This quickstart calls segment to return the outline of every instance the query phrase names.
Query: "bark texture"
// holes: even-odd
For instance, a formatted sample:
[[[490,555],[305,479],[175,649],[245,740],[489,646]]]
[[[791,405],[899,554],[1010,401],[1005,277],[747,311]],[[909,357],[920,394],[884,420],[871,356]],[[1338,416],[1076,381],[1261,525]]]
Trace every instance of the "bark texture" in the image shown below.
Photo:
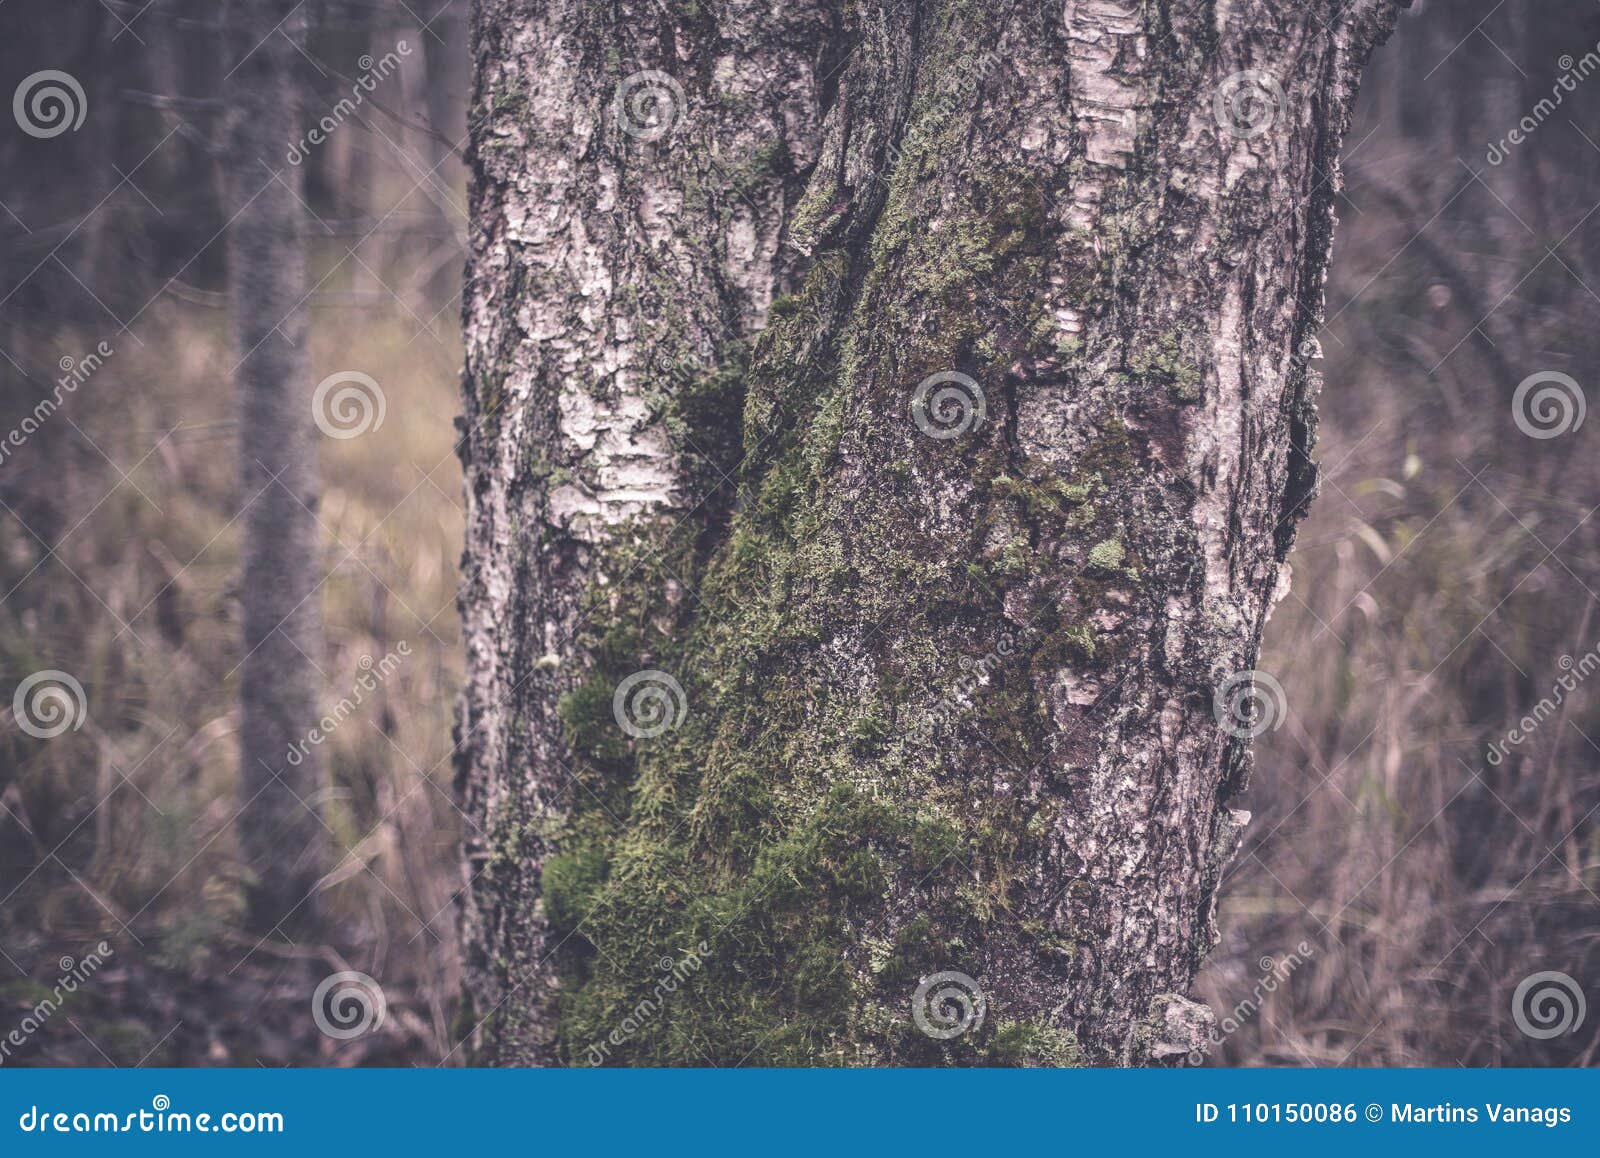
[[[1312,347],[1332,229],[1338,147],[1364,58],[1393,20],[1389,3],[1266,5],[1079,0],[1057,3],[704,4],[680,8],[479,0],[474,19],[472,241],[466,295],[467,685],[460,723],[460,784],[468,815],[469,1036],[480,1060],[511,1064],[1140,1064],[1190,1050],[1210,1016],[1183,996],[1214,935],[1215,888],[1246,817],[1227,805],[1247,777],[1247,747],[1214,716],[1215,689],[1252,665],[1298,517],[1314,491]]]
[[[230,8],[230,64],[242,61],[227,82],[230,105],[227,176],[229,198],[228,271],[238,412],[243,550],[240,602],[242,607],[240,833],[241,853],[251,874],[250,916],[253,927],[268,933],[288,919],[307,925],[317,914],[313,887],[329,866],[327,832],[316,812],[323,781],[319,749],[303,742],[320,717],[316,658],[322,650],[316,509],[319,500],[312,398],[315,385],[306,351],[302,169],[281,164],[286,146],[301,136],[294,68],[306,18],[291,0],[263,0]]]

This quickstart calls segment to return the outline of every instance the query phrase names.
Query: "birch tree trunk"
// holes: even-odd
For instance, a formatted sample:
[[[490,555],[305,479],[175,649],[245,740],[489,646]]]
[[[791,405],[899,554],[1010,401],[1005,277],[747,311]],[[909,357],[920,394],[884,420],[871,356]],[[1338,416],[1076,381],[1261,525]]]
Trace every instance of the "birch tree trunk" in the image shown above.
[[[1211,1016],[1183,996],[1214,937],[1215,890],[1247,816],[1228,806],[1248,775],[1247,738],[1275,707],[1246,682],[1299,519],[1315,488],[1312,348],[1333,224],[1338,149],[1363,62],[1395,18],[1389,2],[1223,5],[1096,0],[1000,5],[874,0],[855,6],[713,2],[688,8],[481,0],[475,11],[470,264],[464,305],[468,580],[462,599],[470,664],[458,735],[467,835],[470,1047],[483,1062],[531,1064],[1143,1064],[1189,1051]]]
[[[265,935],[289,920],[307,926],[316,916],[315,884],[329,867],[327,831],[316,812],[323,783],[319,748],[305,741],[323,713],[317,702],[321,682],[315,659],[322,649],[316,508],[319,500],[312,410],[313,378],[306,351],[303,170],[283,163],[286,148],[302,136],[293,70],[306,19],[291,0],[263,0],[230,8],[229,136],[226,153],[229,199],[228,258],[241,469],[243,659],[239,665],[241,709],[239,836],[242,856],[252,876],[249,903],[251,925]]]

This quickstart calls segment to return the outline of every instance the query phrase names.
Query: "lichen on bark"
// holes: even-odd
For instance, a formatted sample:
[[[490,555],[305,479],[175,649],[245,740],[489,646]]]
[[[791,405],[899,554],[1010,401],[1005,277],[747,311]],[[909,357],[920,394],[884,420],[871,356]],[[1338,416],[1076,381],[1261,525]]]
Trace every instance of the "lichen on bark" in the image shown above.
[[[468,814],[470,1029],[480,1058],[503,1062],[641,1064],[1072,1064],[1163,1061],[1183,994],[1212,939],[1216,882],[1238,836],[1246,751],[1212,716],[1212,689],[1252,663],[1307,478],[1312,380],[1293,354],[1319,310],[1337,146],[1361,62],[1389,18],[1387,4],[1313,4],[1280,12],[1105,0],[1008,7],[900,2],[789,8],[710,4],[670,14],[494,2],[478,14],[473,261],[467,296],[468,637],[472,674],[461,717],[461,784]],[[636,67],[670,73],[684,91],[681,125],[656,141],[629,139],[605,98]],[[1275,67],[1287,99],[1265,134],[1228,133],[1212,95],[1234,71]],[[920,981],[952,970],[982,988],[983,1022],[949,1038],[925,1033],[910,1009]],[[665,672],[682,687],[669,727],[642,736],[621,726],[616,689],[637,672]],[[983,406],[954,437],[913,400],[935,375],[976,384]]]

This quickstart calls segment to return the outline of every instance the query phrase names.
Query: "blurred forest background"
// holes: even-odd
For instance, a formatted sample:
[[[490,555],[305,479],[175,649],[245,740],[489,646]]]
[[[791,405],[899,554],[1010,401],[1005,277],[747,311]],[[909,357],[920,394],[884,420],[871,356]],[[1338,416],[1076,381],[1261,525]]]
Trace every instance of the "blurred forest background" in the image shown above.
[[[321,806],[343,858],[320,886],[333,931],[318,944],[248,933],[237,833],[240,504],[228,324],[221,117],[235,68],[221,7],[197,0],[10,0],[0,10],[0,88],[53,68],[80,81],[88,111],[80,129],[41,139],[5,125],[0,137],[0,432],[17,429],[64,376],[83,378],[0,467],[0,1037],[21,1020],[101,940],[113,951],[96,975],[5,1060],[12,1064],[456,1064],[458,835],[464,820],[452,799],[452,715],[461,669],[455,603],[462,514],[456,441],[459,286],[466,234],[463,147],[469,102],[468,0],[365,0],[311,4],[300,78],[308,130],[389,53],[400,62],[320,143],[259,161],[305,167],[313,382],[354,367],[382,384],[385,420],[357,438],[321,440],[324,654],[316,657],[330,710],[384,656],[408,652],[323,746],[333,784]],[[1321,333],[1323,494],[1300,533],[1293,592],[1277,609],[1260,663],[1286,690],[1287,722],[1258,741],[1247,841],[1223,888],[1222,938],[1197,987],[1231,1028],[1207,1064],[1588,1064],[1600,1046],[1600,693],[1582,686],[1496,763],[1486,755],[1599,641],[1594,422],[1549,439],[1528,437],[1513,419],[1512,392],[1528,375],[1555,370],[1592,387],[1600,333],[1600,79],[1581,71],[1600,41],[1600,9],[1587,0],[1432,0],[1414,5],[1370,69],[1347,147],[1327,323]],[[1591,1015],[1577,1032],[1547,1042],[1517,1032],[1510,997],[1520,979],[1547,969],[1589,984]],[[11,725],[12,689],[39,669],[70,671],[86,693],[83,726],[46,741]],[[357,969],[381,983],[388,1014],[374,1032],[346,1041],[319,1031],[309,1009],[319,979]],[[1538,118],[1521,143],[1504,143],[1523,118]]]

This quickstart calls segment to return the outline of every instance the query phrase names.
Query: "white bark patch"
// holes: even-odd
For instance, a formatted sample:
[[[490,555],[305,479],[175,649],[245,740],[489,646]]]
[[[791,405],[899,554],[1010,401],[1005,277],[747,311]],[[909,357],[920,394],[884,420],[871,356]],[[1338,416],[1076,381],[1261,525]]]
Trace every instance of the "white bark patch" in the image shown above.
[[[1197,495],[1193,515],[1205,565],[1204,599],[1206,611],[1235,618],[1229,556],[1230,531],[1229,521],[1241,468],[1241,452],[1245,402],[1243,394],[1243,288],[1236,282],[1229,285],[1219,307],[1217,327],[1213,336],[1216,360],[1214,389],[1207,390],[1205,422],[1198,423],[1189,444],[1188,469]]]
[[[1089,228],[1111,175],[1094,169],[1122,170],[1133,151],[1143,97],[1141,85],[1114,70],[1123,37],[1137,37],[1132,47],[1142,58],[1144,49],[1139,5],[1125,0],[1068,0],[1064,13],[1070,60],[1069,79],[1076,124],[1085,141],[1085,156],[1091,169],[1073,186],[1069,223],[1079,228]]]
[[[1291,565],[1286,561],[1278,565],[1275,577],[1273,590],[1267,604],[1266,615],[1268,621],[1276,607],[1290,592],[1292,583],[1292,572]]]
[[[612,402],[595,397],[579,382],[563,387],[558,399],[560,433],[581,454],[584,478],[555,487],[550,496],[550,514],[576,537],[595,543],[601,542],[605,528],[657,507],[671,506],[675,495],[674,457],[663,430],[651,419],[650,409],[641,397],[624,389]]]
[[[741,320],[747,332],[755,332],[764,326],[773,295],[772,263],[778,248],[781,219],[778,214],[770,214],[760,221],[747,206],[739,205],[733,213],[727,228],[725,277],[742,292]]]

